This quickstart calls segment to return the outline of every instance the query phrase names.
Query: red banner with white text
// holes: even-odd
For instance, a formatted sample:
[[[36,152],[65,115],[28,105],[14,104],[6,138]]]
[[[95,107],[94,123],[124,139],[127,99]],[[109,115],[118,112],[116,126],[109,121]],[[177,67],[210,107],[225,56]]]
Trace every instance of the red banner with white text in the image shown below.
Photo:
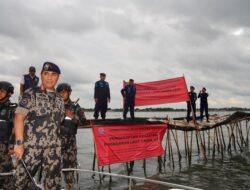
[[[177,77],[179,78],[175,78],[164,80],[151,82],[141,83],[135,83],[136,89],[135,105],[138,106],[152,105],[169,103],[173,103],[189,101],[189,97],[185,79],[184,77]],[[124,86],[128,83],[124,81]]]
[[[98,165],[101,166],[132,161],[137,160],[141,160],[146,158],[155,157],[162,155],[164,151],[162,147],[162,140],[166,130],[167,126],[166,124],[154,124],[152,125],[140,125],[118,126],[99,126],[93,127],[93,131],[95,142]]]

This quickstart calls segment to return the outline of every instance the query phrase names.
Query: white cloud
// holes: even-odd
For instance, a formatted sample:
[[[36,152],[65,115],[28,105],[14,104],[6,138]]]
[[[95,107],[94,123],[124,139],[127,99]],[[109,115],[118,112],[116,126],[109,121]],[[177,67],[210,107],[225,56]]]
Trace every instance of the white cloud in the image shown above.
[[[43,1],[33,0],[1,0],[0,5],[0,52],[1,80],[9,80],[16,86],[14,100],[18,98],[20,76],[26,73],[30,65],[36,66],[39,75],[43,62],[48,60],[57,63],[62,69],[61,82],[67,82],[72,84],[73,92],[73,99],[81,98],[80,102],[85,107],[93,107],[93,89],[94,83],[99,77],[99,72],[106,72],[111,87],[112,99],[111,107],[121,107],[121,100],[120,90],[123,81],[133,77],[138,82],[159,80],[179,76],[185,74],[188,85],[195,85],[197,91],[203,86],[207,87],[209,93],[210,107],[216,107],[237,106],[250,107],[249,99],[250,95],[249,84],[249,67],[250,57],[249,53],[250,41],[250,15],[249,11],[250,1],[246,0],[238,1],[234,0],[208,1],[190,0],[186,1],[162,0],[155,2],[148,0],[109,0],[105,1],[95,0],[91,1],[83,0],[59,0],[53,1],[47,0]],[[185,103],[168,105],[166,106],[185,107]]]

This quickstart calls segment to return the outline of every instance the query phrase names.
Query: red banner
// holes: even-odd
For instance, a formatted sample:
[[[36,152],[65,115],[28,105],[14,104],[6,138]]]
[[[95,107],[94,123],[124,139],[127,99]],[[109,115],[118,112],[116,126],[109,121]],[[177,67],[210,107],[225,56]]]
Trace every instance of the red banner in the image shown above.
[[[164,80],[151,82],[143,83],[136,83],[136,92],[135,105],[137,106],[152,105],[170,103],[189,101],[189,97],[185,79],[184,77],[179,77],[177,78],[170,79]],[[124,81],[124,85],[128,84]]]
[[[121,126],[101,126],[93,127],[94,138],[95,140],[96,152],[99,166],[108,165],[118,163],[128,162],[129,161],[140,160],[151,157],[156,157],[161,155],[165,152],[162,147],[162,140],[166,130],[167,126],[166,124],[155,124],[153,125],[143,125]]]

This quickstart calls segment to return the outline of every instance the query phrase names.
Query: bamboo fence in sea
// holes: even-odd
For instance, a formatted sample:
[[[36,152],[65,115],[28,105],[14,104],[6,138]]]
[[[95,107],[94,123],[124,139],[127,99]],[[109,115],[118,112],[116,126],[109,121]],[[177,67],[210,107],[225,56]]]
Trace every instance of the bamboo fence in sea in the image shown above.
[[[177,119],[165,118],[167,119],[159,118],[149,119],[143,118],[139,118],[135,120],[129,120],[123,121],[115,119],[112,119],[104,121],[95,121],[95,125],[111,126],[118,123],[123,125],[144,124],[166,123],[168,126],[165,137],[163,142],[165,146],[165,151],[164,155],[158,157],[158,168],[160,173],[166,167],[166,163],[170,163],[173,170],[177,163],[181,164],[182,159],[185,159],[189,165],[191,165],[193,156],[197,155],[205,160],[209,157],[214,158],[217,156],[221,156],[222,158],[227,154],[231,155],[235,152],[242,152],[249,148],[250,118],[250,114],[243,112],[235,112],[234,114],[222,116],[218,116],[216,115],[210,116],[210,122],[199,122],[197,121],[188,123],[182,118]],[[126,164],[127,176],[132,174],[135,160],[124,164]],[[143,168],[145,176],[147,176],[147,160],[143,159]],[[96,166],[96,156],[94,153],[93,160],[93,165],[92,169],[95,170]],[[97,167],[99,171],[104,171],[105,167]],[[108,170],[111,174],[111,166],[108,166]],[[100,177],[100,183],[104,177],[104,176]],[[112,181],[111,176],[109,181]]]

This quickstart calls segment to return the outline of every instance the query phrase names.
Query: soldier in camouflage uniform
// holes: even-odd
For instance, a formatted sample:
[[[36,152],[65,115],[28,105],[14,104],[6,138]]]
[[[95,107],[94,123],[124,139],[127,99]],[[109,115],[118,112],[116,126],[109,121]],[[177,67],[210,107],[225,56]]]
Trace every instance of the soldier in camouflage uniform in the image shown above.
[[[50,62],[45,62],[42,69],[41,76],[42,83],[41,87],[36,87],[27,90],[23,93],[16,111],[15,120],[14,124],[15,128],[16,143],[14,149],[17,160],[23,159],[26,164],[28,169],[32,176],[34,176],[39,168],[43,167],[43,176],[44,180],[43,185],[45,190],[60,190],[61,176],[60,174],[61,170],[61,148],[60,129],[61,123],[65,117],[64,112],[64,103],[61,97],[55,90],[55,86],[59,78],[60,70],[58,66]],[[25,190],[30,189],[31,182],[20,160],[17,164],[15,190]]]
[[[9,154],[9,150],[14,147],[13,146],[13,142],[14,143],[11,138],[12,137],[13,137],[12,133],[13,123],[14,112],[16,107],[16,104],[12,104],[9,99],[12,94],[14,93],[14,89],[13,85],[8,82],[2,81],[0,83],[0,173],[11,172],[9,171],[13,170],[13,165],[11,157]],[[9,177],[0,178],[0,189],[2,189],[6,190],[10,188],[12,184],[13,180],[13,176],[7,176]]]
[[[62,83],[57,86],[57,92],[63,97],[65,105],[65,110],[66,116],[61,127],[62,149],[62,162],[63,168],[77,168],[77,149],[76,138],[77,130],[78,126],[84,124],[86,120],[84,113],[81,108],[77,102],[72,102],[70,98],[71,92],[72,90],[70,85],[66,83]],[[66,190],[72,190],[73,188],[74,176],[74,172],[64,172],[66,185]]]

